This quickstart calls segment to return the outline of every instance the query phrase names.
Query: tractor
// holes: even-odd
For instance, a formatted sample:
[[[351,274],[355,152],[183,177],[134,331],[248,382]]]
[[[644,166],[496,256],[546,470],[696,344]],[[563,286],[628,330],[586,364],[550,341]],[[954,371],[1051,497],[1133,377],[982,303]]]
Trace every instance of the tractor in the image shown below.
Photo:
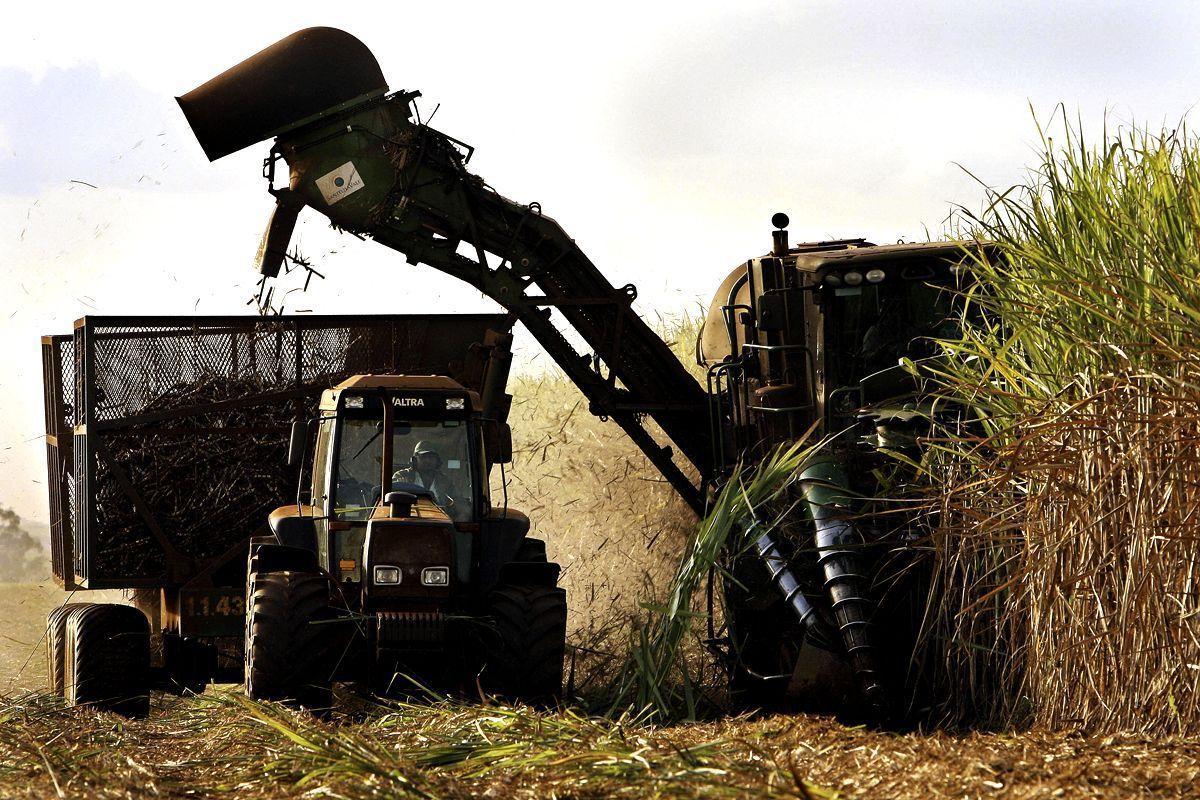
[[[307,470],[307,497],[270,513],[271,535],[251,540],[246,585],[245,688],[254,699],[293,699],[308,707],[328,706],[333,681],[353,681],[378,692],[449,686],[469,693],[472,688],[529,702],[552,702],[561,694],[567,606],[565,592],[556,585],[560,566],[547,561],[545,542],[528,537],[529,519],[517,509],[493,507],[488,488],[491,467],[511,460],[511,435],[506,424],[486,417],[480,395],[443,376],[358,375],[322,394],[318,419],[295,423],[289,451],[293,462],[300,461],[311,423],[317,431]]]

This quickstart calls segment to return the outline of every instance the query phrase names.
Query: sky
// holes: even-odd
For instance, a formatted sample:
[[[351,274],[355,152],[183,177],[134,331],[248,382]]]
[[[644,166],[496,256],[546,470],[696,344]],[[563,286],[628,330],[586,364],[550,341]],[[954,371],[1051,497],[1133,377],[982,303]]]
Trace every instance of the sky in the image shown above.
[[[1040,2],[971,3],[643,2],[634,3],[392,3],[380,12],[367,3],[23,4],[7,10],[0,34],[0,414],[0,503],[31,519],[47,519],[39,336],[68,331],[85,314],[251,314],[254,252],[273,202],[260,175],[266,143],[209,164],[187,128],[173,98],[295,30],[319,24],[339,27],[359,37],[376,55],[392,89],[421,89],[423,114],[436,113],[433,126],[476,147],[471,167],[504,195],[521,202],[536,201],[569,232],[614,285],[636,282],[644,314],[671,314],[705,305],[731,267],[769,249],[771,213],[788,212],[793,240],[863,236],[879,243],[937,235],[955,204],[978,209],[986,186],[1004,188],[1020,180],[1035,158],[1038,119],[1050,121],[1058,104],[1093,133],[1132,122],[1173,128],[1200,99],[1200,11],[1195,4]],[[285,310],[328,314],[495,310],[475,292],[374,244],[336,233],[312,211],[301,217],[296,242],[327,278]],[[534,365],[545,358],[527,341],[520,356]]]

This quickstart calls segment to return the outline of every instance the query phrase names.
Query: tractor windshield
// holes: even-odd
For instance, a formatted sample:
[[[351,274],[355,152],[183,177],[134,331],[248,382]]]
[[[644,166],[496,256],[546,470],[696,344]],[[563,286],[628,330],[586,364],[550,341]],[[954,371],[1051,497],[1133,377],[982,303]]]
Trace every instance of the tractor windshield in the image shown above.
[[[457,521],[469,520],[472,516],[473,485],[467,423],[458,420],[397,422],[393,423],[393,472],[389,491],[429,491],[435,502]]]
[[[472,447],[466,419],[391,419],[391,432],[386,432],[382,405],[370,397],[358,407],[344,409],[331,477],[334,517],[350,520],[367,520],[388,491],[407,491],[428,496],[455,520],[464,521],[472,518],[475,483],[471,457]],[[389,436],[391,446],[389,455],[384,445]]]
[[[347,417],[342,422],[333,473],[334,501],[334,515],[347,519],[368,519],[380,498],[380,484],[383,471],[383,418]]]

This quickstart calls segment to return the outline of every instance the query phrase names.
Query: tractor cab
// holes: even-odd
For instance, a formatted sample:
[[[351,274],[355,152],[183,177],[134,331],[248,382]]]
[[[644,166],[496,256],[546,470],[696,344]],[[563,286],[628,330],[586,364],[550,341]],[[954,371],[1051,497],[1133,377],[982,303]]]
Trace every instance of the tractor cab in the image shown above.
[[[278,508],[269,518],[273,536],[252,542],[248,578],[247,690],[253,698],[296,698],[306,705],[325,704],[333,681],[350,680],[387,692],[415,677],[421,686],[461,687],[481,679],[489,690],[533,700],[557,697],[561,690],[566,611],[565,592],[556,586],[560,567],[547,559],[544,540],[528,538],[530,520],[518,510],[492,506],[488,483],[492,466],[511,461],[511,432],[478,393],[449,377],[433,375],[355,375],[322,394],[317,419],[295,425],[290,450],[297,457],[314,440],[298,503]],[[502,381],[490,394],[502,393]]]
[[[308,473],[309,503],[297,507],[314,521],[316,555],[319,566],[340,582],[369,596],[371,585],[405,584],[441,590],[467,585],[479,577],[478,562],[484,543],[479,540],[496,528],[489,490],[490,468],[511,458],[511,434],[506,423],[484,418],[479,394],[444,376],[358,375],[323,393],[316,421],[315,444]],[[518,540],[528,529],[527,517],[512,509],[500,509],[507,540]],[[276,514],[294,514],[296,507],[283,507]]]

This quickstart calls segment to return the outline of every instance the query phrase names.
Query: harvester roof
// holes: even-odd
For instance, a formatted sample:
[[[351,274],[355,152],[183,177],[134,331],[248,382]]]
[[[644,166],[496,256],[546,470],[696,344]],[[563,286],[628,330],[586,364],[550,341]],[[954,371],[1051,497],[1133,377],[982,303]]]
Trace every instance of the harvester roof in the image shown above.
[[[886,245],[865,245],[842,249],[799,253],[795,255],[797,268],[804,272],[816,272],[822,268],[831,266],[839,268],[865,264],[926,257],[959,261],[963,258],[965,249],[973,245],[971,241],[947,241],[941,242],[906,243]]]

